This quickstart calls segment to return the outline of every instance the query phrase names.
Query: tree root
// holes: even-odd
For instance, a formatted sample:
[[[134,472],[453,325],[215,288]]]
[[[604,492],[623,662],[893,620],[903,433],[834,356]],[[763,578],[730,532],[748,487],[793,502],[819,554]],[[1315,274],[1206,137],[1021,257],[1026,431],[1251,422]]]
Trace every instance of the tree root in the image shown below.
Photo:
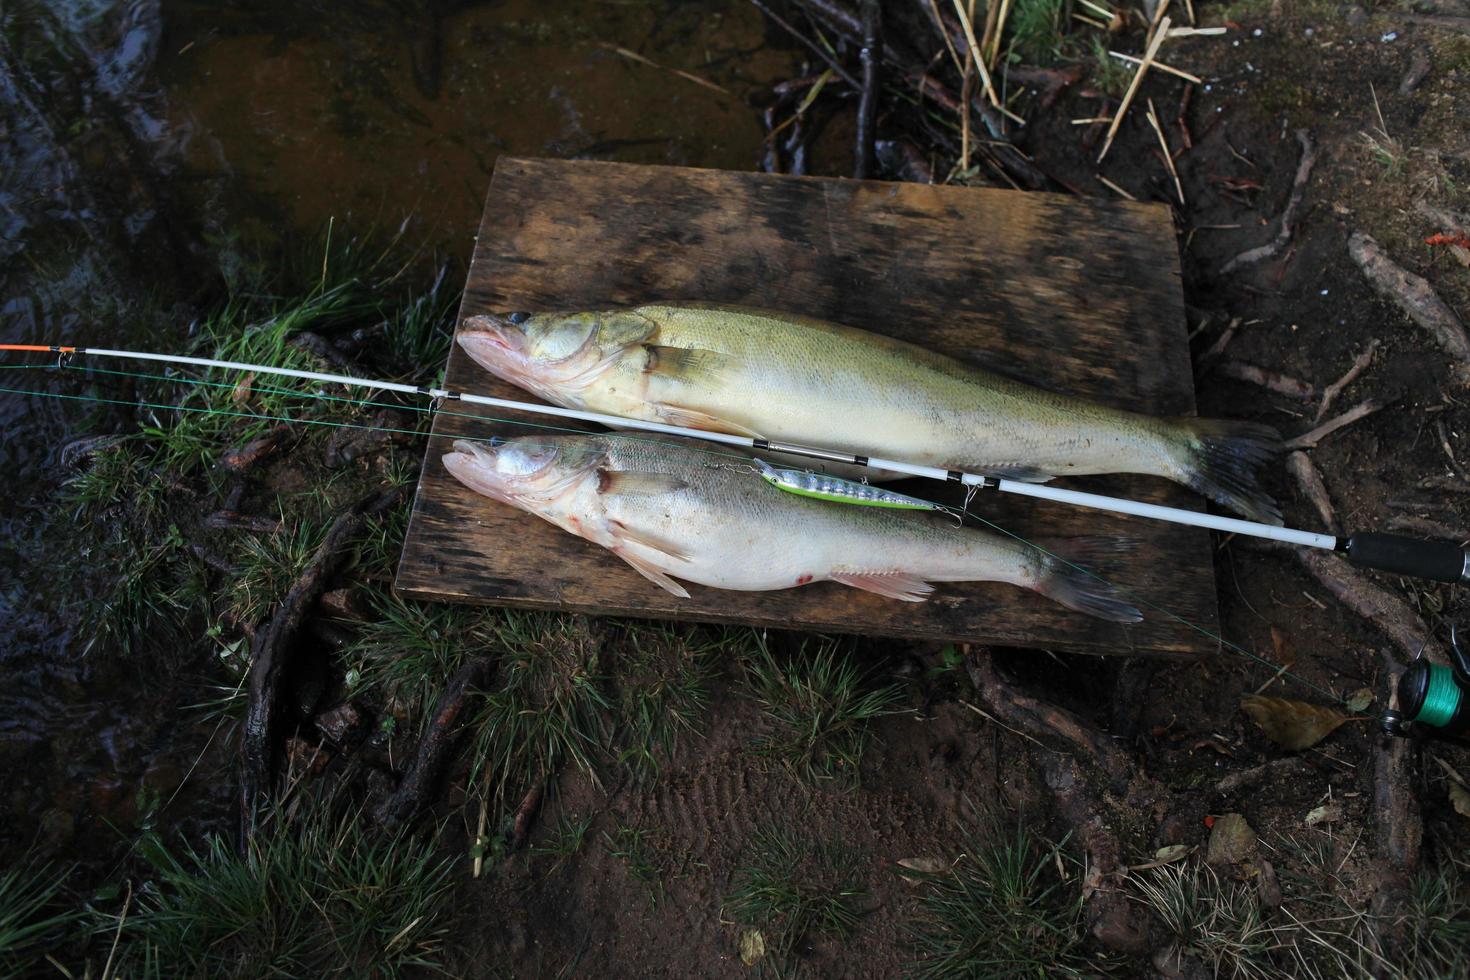
[[[1038,752],[1035,760],[1064,820],[1075,829],[1076,838],[1088,857],[1088,871],[1083,887],[1085,917],[1090,933],[1108,948],[1133,953],[1147,948],[1147,921],[1140,907],[1109,883],[1127,870],[1122,844],[1108,828],[1113,807],[1089,785],[1085,771],[1076,758],[1061,751]],[[1082,757],[1099,766],[1122,794],[1136,784],[1134,767],[1129,757],[1105,736],[1065,710],[1030,697],[1012,688],[996,671],[987,650],[966,650],[966,669],[980,697],[1000,719],[1034,739],[1062,737]],[[1132,813],[1142,812],[1137,800],[1130,799],[1118,805],[1121,810]]]
[[[415,753],[395,791],[375,808],[373,816],[378,825],[391,830],[411,821],[427,808],[444,769],[452,757],[462,731],[461,716],[491,672],[491,660],[478,656],[464,664],[451,678],[435,707],[432,722],[419,742]]]
[[[309,566],[294,582],[269,623],[254,636],[248,706],[241,747],[242,765],[240,800],[242,823],[242,845],[254,832],[258,813],[273,793],[280,725],[277,704],[289,661],[289,649],[298,634],[308,611],[314,606],[346,554],[346,545],[359,533],[366,519],[393,506],[403,495],[402,487],[366,499],[335,520]]]

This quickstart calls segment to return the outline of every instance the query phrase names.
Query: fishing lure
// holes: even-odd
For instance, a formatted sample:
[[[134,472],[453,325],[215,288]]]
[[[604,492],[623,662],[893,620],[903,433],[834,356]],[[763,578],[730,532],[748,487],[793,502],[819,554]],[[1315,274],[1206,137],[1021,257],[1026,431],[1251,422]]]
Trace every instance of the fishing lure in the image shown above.
[[[839,503],[909,510],[949,511],[946,507],[937,503],[883,489],[869,484],[839,478],[806,470],[774,467],[762,459],[754,459],[760,474],[767,482],[781,490],[797,495]]]

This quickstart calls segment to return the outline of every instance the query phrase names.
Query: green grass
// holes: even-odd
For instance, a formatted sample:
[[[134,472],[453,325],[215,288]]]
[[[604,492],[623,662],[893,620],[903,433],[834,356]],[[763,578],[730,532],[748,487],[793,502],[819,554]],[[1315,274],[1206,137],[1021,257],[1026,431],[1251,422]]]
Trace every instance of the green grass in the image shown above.
[[[372,609],[378,618],[361,626],[356,640],[343,651],[344,660],[356,673],[355,690],[371,691],[402,709],[419,724],[425,723],[446,681],[472,654],[489,652],[498,613],[475,607],[411,600],[384,589],[373,593]]]
[[[471,782],[487,784],[502,802],[570,763],[595,776],[597,759],[609,739],[611,704],[599,660],[601,643],[584,619],[576,616],[503,610],[487,623],[490,649],[500,651],[494,679],[472,724],[475,733]]]
[[[1248,978],[1278,976],[1274,953],[1283,939],[1267,919],[1253,885],[1222,880],[1210,865],[1199,863],[1177,863],[1140,873],[1132,879],[1146,906],[1163,925],[1178,951],[1201,961],[1216,975]]]
[[[869,724],[874,718],[897,713],[902,691],[897,685],[873,686],[849,657],[832,644],[823,644],[812,654],[803,649],[786,658],[778,658],[766,644],[759,644],[745,664],[744,687],[757,700],[770,724],[770,731],[757,738],[757,752],[776,759],[811,782],[855,786],[858,780],[859,765],[869,737]]]
[[[79,911],[63,907],[59,900],[66,875],[64,871],[22,860],[0,874],[0,976],[21,976],[51,972],[45,966],[45,956],[60,945],[67,931],[80,917]]]
[[[616,693],[616,708],[619,720],[618,761],[628,766],[638,777],[652,777],[671,758],[681,736],[697,733],[709,699],[710,685],[718,660],[729,656],[732,648],[739,649],[739,633],[725,634],[664,624],[624,624],[621,635],[608,645],[618,652],[606,658]]]
[[[1404,940],[1394,959],[1406,976],[1446,978],[1463,977],[1470,973],[1470,878],[1470,860],[1450,858],[1420,873],[1413,880],[1409,904],[1402,923],[1405,930]]]
[[[100,935],[118,937],[118,975],[147,977],[394,976],[409,968],[432,969],[438,965],[449,918],[450,861],[437,859],[430,844],[410,836],[385,837],[354,812],[319,803],[306,806],[293,820],[278,810],[241,855],[221,837],[210,837],[201,848],[168,845],[154,837],[140,850],[151,864],[151,874],[133,894],[130,909],[101,917],[95,928]]]
[[[1007,49],[1013,59],[1029,65],[1047,66],[1063,58],[1065,17],[1067,6],[1066,0],[1015,0],[1009,14],[1005,34]]]
[[[546,871],[554,870],[580,853],[585,845],[587,836],[595,819],[595,813],[579,818],[572,814],[564,814],[547,834],[541,843],[530,848],[531,855],[546,856],[553,859]]]
[[[622,862],[631,876],[643,886],[651,906],[656,908],[666,896],[665,871],[650,840],[654,832],[648,829],[619,826],[612,835],[603,833],[603,845],[608,854]]]
[[[1080,891],[1074,883],[1059,880],[1057,850],[1031,835],[1022,824],[1011,834],[990,833],[991,839],[971,838],[970,846],[945,873],[934,875],[904,874],[924,879],[919,915],[911,933],[918,958],[912,969],[917,976],[932,978],[971,977],[1014,978],[1052,976],[1082,976],[1094,972],[1081,952],[1084,935]]]
[[[827,842],[811,840],[775,829],[756,834],[748,848],[749,859],[735,875],[735,888],[724,901],[724,912],[739,924],[760,929],[768,948],[784,961],[807,939],[819,935],[843,940],[851,936],[858,927],[867,893],[859,877],[857,859],[846,849]]]
[[[1134,72],[1133,67],[1109,54],[1110,47],[1108,39],[1094,34],[1088,42],[1091,57],[1089,75],[1093,85],[1100,91],[1115,98],[1121,98],[1125,93],[1131,81]]]

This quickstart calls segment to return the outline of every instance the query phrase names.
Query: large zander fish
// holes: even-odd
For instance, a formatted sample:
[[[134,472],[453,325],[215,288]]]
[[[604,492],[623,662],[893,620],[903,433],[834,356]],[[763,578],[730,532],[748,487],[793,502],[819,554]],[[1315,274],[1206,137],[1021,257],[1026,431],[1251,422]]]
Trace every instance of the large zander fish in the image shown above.
[[[850,327],[790,315],[708,304],[664,304],[609,311],[467,317],[457,340],[487,370],[556,404],[643,420],[786,441],[1028,481],[1045,481],[1057,476],[1123,472],[1165,476],[1251,518],[1280,524],[1279,508],[1257,483],[1257,468],[1277,452],[1280,437],[1269,426],[1185,417],[1159,418],[1110,408],[1026,385],[913,345]]]
[[[1138,610],[1114,597],[1105,585],[1036,548],[1014,539],[954,525],[930,515],[821,501],[789,493],[768,484],[753,464],[742,464],[679,440],[610,434],[523,437],[495,444],[458,440],[442,460],[450,473],[476,492],[527,511],[613,552],[650,580],[680,598],[689,594],[675,579],[731,590],[768,592],[828,580],[903,601],[924,601],[938,582],[1000,581],[1035,590],[1070,608],[1116,622],[1140,621]]]

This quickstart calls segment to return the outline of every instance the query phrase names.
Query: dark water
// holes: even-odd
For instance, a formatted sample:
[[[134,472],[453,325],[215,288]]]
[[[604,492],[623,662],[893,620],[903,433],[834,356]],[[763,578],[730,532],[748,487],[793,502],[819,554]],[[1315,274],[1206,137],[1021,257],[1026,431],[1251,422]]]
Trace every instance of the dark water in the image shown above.
[[[590,158],[738,169],[754,166],[762,134],[749,98],[792,72],[793,55],[767,47],[761,16],[750,4],[709,1],[428,0],[169,2],[154,0],[5,0],[0,5],[0,338],[5,341],[177,348],[199,310],[232,283],[334,230],[391,236],[446,259],[462,276],[495,160],[501,154]],[[12,776],[0,792],[0,852],[39,843],[62,852],[91,834],[120,834],[135,817],[139,785],[172,786],[192,760],[170,755],[180,727],[178,687],[189,679],[147,676],[113,652],[93,650],[75,627],[75,583],[91,556],[64,528],[69,516],[58,507],[59,448],[74,438],[117,428],[119,420],[87,406],[0,392],[0,464],[8,487],[0,497],[0,771]],[[6,368],[0,386],[67,390],[67,378]],[[727,89],[726,95],[619,54],[619,46]]]

